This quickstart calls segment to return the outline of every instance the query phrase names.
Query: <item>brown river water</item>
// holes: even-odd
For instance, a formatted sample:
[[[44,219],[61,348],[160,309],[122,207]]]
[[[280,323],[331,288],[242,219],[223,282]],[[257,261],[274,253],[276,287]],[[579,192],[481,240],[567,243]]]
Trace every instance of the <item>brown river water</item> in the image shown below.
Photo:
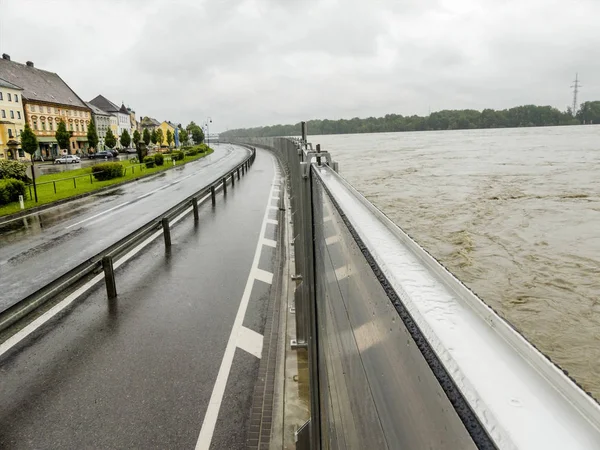
[[[600,126],[534,128],[313,136],[309,140],[314,144],[320,143],[340,163],[340,173],[364,195],[556,363],[566,370],[587,390],[600,400]]]

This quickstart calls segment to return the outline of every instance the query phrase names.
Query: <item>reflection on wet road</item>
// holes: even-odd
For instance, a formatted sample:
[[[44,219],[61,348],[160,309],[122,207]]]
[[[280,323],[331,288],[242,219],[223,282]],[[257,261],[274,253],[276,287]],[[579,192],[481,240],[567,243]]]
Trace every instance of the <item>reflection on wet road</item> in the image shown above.
[[[213,154],[205,158],[159,175],[106,192],[77,200],[0,225],[0,311],[28,295],[58,275],[64,273],[141,226],[146,222],[179,202],[242,161],[247,156],[247,150],[229,145],[217,145]]]

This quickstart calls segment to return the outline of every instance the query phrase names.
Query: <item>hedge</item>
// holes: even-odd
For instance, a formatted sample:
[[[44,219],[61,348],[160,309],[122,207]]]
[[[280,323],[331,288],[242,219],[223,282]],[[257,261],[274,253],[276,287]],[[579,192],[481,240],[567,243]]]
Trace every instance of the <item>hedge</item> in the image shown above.
[[[26,196],[25,194],[26,190],[26,187],[23,181],[11,178],[10,178],[0,180],[0,205],[4,205],[9,203],[14,202],[19,200],[19,195],[22,195],[25,200]]]
[[[24,181],[28,181],[28,177],[26,171],[27,166],[23,163],[13,160],[0,160],[0,179],[14,179]]]
[[[192,149],[186,151],[185,154],[187,156],[194,156],[198,154],[199,152],[196,148],[192,148]]]
[[[121,163],[113,162],[109,162],[105,163],[102,163],[92,166],[92,172],[95,178],[99,181],[103,181],[120,177],[124,176],[124,168]]]
[[[153,168],[155,165],[155,160],[156,162],[155,156],[157,155],[153,156],[149,155],[144,158],[144,163],[147,168]]]
[[[171,155],[172,159],[175,160],[182,160],[186,157],[185,156],[184,152],[180,151],[173,151]]]
[[[160,166],[164,165],[164,157],[162,154],[158,153],[157,153],[153,155],[154,157],[154,161],[156,165],[156,166]]]

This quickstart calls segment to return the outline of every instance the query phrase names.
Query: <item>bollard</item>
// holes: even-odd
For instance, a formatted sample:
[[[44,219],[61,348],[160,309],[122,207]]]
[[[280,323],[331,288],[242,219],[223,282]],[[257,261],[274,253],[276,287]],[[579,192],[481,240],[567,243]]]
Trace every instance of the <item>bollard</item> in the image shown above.
[[[193,198],[192,201],[192,203],[193,209],[195,223],[199,221],[199,217],[198,202],[197,198]]]
[[[223,184],[223,192],[225,196],[227,193],[227,187],[226,178],[223,178],[222,182]]]
[[[171,239],[170,228],[169,219],[165,217],[165,218],[162,219],[162,223],[164,235],[165,246],[167,249],[171,247]]]
[[[19,195],[19,199],[20,209],[23,210],[25,208],[24,203],[23,195]]]
[[[104,271],[107,294],[109,299],[113,299],[117,297],[117,294],[115,278],[113,264],[112,256],[104,256],[102,259],[102,266]]]
[[[235,175],[232,171],[231,177],[232,189],[235,185]]]
[[[211,186],[211,193],[212,205],[215,206],[216,202],[215,186]]]

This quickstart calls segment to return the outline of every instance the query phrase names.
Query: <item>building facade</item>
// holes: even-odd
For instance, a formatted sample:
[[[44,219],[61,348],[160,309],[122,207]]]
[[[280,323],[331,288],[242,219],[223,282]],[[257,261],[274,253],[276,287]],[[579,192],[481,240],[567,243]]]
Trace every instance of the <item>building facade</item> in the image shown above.
[[[90,103],[86,103],[92,112],[93,117],[98,138],[98,148],[95,150],[100,151],[105,150],[105,139],[107,130],[111,127],[111,117],[115,117],[113,116]]]
[[[130,115],[123,103],[121,107],[119,107],[102,95],[99,95],[88,102],[115,117],[111,119],[111,128],[117,139],[117,148],[122,148],[120,142],[120,138],[124,130],[127,130],[130,136],[132,132]]]
[[[21,160],[26,159],[26,155],[21,148],[20,143],[20,135],[24,127],[25,121],[25,117],[23,109],[22,93],[23,89],[16,85],[0,78],[0,158],[15,160]]]
[[[87,126],[91,119],[91,111],[79,96],[55,73],[35,68],[33,62],[29,61],[25,64],[18,63],[11,60],[9,55],[3,54],[0,60],[0,78],[17,85],[22,88],[22,102],[23,112],[26,120],[37,137],[40,151],[36,154],[43,159],[55,159],[61,152],[75,154],[87,151]],[[72,132],[68,149],[59,149],[55,136],[56,130],[61,121],[65,122],[67,130]]]
[[[160,124],[159,128],[162,130],[163,134],[163,141],[164,142],[160,143],[161,148],[163,146],[168,146],[167,137],[167,131],[170,131],[173,136],[173,145],[175,145],[175,138],[177,127],[176,125],[168,121],[164,121]]]

